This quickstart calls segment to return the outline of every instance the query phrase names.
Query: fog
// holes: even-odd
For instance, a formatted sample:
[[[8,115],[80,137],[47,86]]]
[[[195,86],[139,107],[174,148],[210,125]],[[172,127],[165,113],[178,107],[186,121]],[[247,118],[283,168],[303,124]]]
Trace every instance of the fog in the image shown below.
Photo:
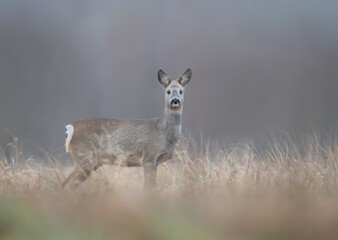
[[[301,133],[311,129],[327,132],[337,126],[338,118],[338,1],[249,1],[159,1],[155,0],[145,1],[25,1],[1,0],[0,5],[0,130],[1,147],[8,142],[8,131],[20,139],[33,142],[49,151],[63,148],[66,124],[86,118],[97,117],[132,119],[141,119],[161,116],[164,106],[163,92],[157,78],[157,71],[161,68],[174,79],[190,67],[192,71],[192,80],[187,86],[183,116],[183,131],[186,136],[201,137],[222,143],[226,141],[235,142],[253,140],[274,131]]]

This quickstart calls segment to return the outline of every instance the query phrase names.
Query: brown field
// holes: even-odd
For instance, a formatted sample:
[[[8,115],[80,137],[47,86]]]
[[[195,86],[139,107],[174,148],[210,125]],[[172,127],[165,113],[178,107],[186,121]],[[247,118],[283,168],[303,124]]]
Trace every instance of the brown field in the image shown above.
[[[338,239],[338,187],[337,180],[338,144],[334,137],[321,142],[318,137],[314,135],[303,141],[294,141],[288,138],[267,140],[264,150],[257,150],[245,145],[227,146],[223,149],[213,149],[207,146],[202,149],[195,144],[182,141],[173,160],[163,164],[159,167],[157,190],[147,193],[143,189],[143,171],[139,168],[124,168],[105,166],[96,171],[81,187],[71,192],[60,192],[60,183],[71,169],[63,166],[52,156],[46,154],[45,163],[26,157],[17,149],[15,166],[9,165],[2,150],[0,157],[0,239],[165,239],[311,239]]]

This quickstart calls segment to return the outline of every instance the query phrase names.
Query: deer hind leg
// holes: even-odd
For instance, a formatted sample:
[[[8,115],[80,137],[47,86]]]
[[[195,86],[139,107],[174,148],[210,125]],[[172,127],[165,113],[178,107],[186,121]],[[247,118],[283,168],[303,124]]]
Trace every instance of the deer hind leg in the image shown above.
[[[92,156],[88,157],[84,157],[76,158],[73,157],[75,164],[73,171],[70,174],[64,181],[61,186],[62,189],[73,189],[80,185],[83,182],[89,177],[92,171],[96,169],[98,165]]]

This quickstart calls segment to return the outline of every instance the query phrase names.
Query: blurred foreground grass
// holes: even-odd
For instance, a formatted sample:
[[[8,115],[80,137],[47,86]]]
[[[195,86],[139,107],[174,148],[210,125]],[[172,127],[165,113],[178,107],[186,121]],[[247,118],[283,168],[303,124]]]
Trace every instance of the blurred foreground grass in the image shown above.
[[[302,142],[296,143],[289,139],[268,141],[264,150],[256,151],[249,146],[239,145],[222,149],[200,149],[195,144],[181,143],[174,159],[159,166],[158,187],[154,192],[143,192],[143,170],[139,168],[124,168],[105,166],[96,171],[80,188],[70,192],[59,191],[61,181],[65,178],[71,169],[65,168],[51,156],[46,155],[47,166],[35,161],[33,158],[25,159],[18,149],[14,151],[16,155],[15,164],[10,165],[4,154],[0,154],[0,239],[164,239],[330,239],[338,239],[338,190],[337,177],[338,145],[335,138],[320,143],[317,136],[313,136]]]

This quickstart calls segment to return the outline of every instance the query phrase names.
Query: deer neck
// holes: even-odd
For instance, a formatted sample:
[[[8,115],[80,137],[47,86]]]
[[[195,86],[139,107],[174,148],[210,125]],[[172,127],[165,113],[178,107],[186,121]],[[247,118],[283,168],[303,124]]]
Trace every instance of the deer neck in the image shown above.
[[[163,129],[165,132],[167,143],[169,147],[173,147],[177,142],[180,134],[181,132],[182,110],[183,109],[177,110],[172,110],[167,108],[166,107],[163,115],[162,118],[162,123]]]

